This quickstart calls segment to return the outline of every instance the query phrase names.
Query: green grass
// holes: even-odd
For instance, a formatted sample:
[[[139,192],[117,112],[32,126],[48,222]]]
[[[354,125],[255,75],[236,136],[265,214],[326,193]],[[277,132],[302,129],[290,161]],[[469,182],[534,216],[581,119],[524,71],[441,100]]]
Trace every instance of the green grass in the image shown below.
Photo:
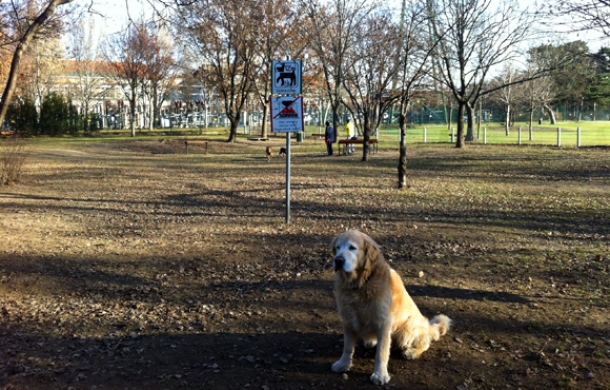
[[[556,125],[544,124],[534,126],[532,140],[529,139],[528,123],[517,123],[509,130],[509,135],[505,134],[504,127],[498,123],[483,123],[478,134],[475,125],[475,140],[472,144],[496,144],[517,145],[521,139],[521,145],[545,145],[556,146],[558,140],[557,129],[561,127],[561,146],[572,147],[577,146],[577,129],[581,127],[581,134],[580,145],[584,147],[591,146],[610,146],[610,121],[589,121],[585,122],[562,122]],[[174,129],[156,129],[152,131],[136,131],[136,139],[178,138],[202,138],[221,141],[228,139],[228,128],[220,127],[204,129],[201,135],[198,128]],[[64,143],[93,144],[102,142],[123,141],[131,138],[129,129],[121,130],[103,130],[98,132],[93,136],[62,137],[56,138],[38,138],[28,139],[28,143],[39,144],[49,147]],[[451,143],[451,133],[446,124],[436,124],[424,125],[412,124],[407,131],[407,144],[433,143]],[[379,138],[380,142],[380,148],[385,149],[397,148],[399,143],[399,130],[397,125],[384,125],[380,130]],[[305,133],[307,139],[311,139],[310,134],[324,132],[317,126],[306,126]],[[286,138],[284,134],[274,134],[269,132],[268,137],[272,140],[280,141]],[[246,139],[257,135],[243,134],[243,128],[238,128],[238,139]],[[345,134],[340,130],[340,138],[344,138]],[[453,126],[457,135],[457,124]],[[320,139],[313,144],[322,143]],[[519,137],[519,128],[521,128],[521,137]],[[295,136],[292,141],[296,144]]]
[[[519,130],[521,126],[521,145],[557,145],[557,129],[561,127],[561,146],[577,146],[577,128],[581,127],[581,146],[610,146],[610,121],[597,121],[595,122],[563,122],[556,125],[543,124],[534,126],[532,140],[530,141],[527,123],[518,123],[511,127],[509,135],[505,134],[504,126],[497,123],[482,123],[478,139],[475,125],[475,143],[500,144],[519,144]],[[445,124],[439,125],[434,124],[430,125],[415,125],[407,130],[407,143],[428,143],[451,142],[451,132]],[[399,128],[388,127],[381,130],[380,137],[382,141],[390,142],[399,140]],[[457,135],[457,126],[453,125],[455,131]],[[485,128],[486,130],[486,141],[485,138]]]

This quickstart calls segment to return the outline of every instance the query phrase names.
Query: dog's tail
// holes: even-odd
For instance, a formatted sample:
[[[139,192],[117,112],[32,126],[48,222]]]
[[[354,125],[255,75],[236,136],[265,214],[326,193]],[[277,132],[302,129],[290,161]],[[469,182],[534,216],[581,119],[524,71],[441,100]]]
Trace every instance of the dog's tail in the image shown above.
[[[436,341],[441,337],[439,336],[445,335],[450,328],[451,323],[451,319],[444,315],[437,315],[429,321],[429,334],[432,339]]]

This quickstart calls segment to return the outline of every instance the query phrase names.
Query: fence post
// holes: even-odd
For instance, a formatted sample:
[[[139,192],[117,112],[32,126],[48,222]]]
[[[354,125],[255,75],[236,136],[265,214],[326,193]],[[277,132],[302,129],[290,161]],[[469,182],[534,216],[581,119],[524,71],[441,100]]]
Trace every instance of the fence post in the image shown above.
[[[557,129],[557,146],[560,147],[561,147],[561,129],[559,126]]]
[[[521,145],[522,143],[522,128],[523,127],[519,126],[518,131],[518,145]]]
[[[456,142],[454,140],[454,127],[452,127],[451,130],[451,141],[452,143]]]
[[[488,143],[487,142],[487,129],[488,128],[484,127],[484,144]]]
[[[423,142],[426,143],[427,141],[427,129],[428,128],[424,127],[423,134]]]
[[[581,145],[581,127],[577,127],[577,147],[580,147]]]

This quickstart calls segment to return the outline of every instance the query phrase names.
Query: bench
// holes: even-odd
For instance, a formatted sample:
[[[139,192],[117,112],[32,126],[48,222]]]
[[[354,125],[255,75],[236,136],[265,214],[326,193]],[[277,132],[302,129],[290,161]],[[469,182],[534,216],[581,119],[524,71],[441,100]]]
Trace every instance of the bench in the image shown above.
[[[347,145],[361,145],[365,144],[363,139],[354,140],[346,139],[342,139],[338,141],[339,147],[339,154],[347,154]],[[369,141],[371,148],[371,152],[374,153],[378,153],[378,140],[374,138],[369,139]]]
[[[311,136],[315,138],[323,138],[321,139],[325,138],[325,134],[323,133],[312,133]]]

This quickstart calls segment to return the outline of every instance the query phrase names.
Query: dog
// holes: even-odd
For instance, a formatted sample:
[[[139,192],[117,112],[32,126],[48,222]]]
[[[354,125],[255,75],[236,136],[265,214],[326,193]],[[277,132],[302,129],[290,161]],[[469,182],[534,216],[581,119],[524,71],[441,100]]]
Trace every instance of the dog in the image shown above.
[[[284,86],[286,81],[288,84],[288,86],[296,85],[296,75],[294,67],[289,65],[287,68],[285,63],[277,66],[276,68],[279,73],[278,77],[276,79],[276,85]]]
[[[266,155],[268,160],[270,160],[272,158],[272,154],[273,150],[271,146],[267,146],[266,149]]]
[[[446,315],[438,315],[430,320],[423,316],[407,291],[398,273],[384,260],[379,247],[369,236],[356,230],[350,230],[339,235],[332,240],[333,265],[335,272],[334,288],[338,311],[342,321],[344,337],[344,347],[342,357],[331,366],[334,372],[345,372],[350,369],[356,341],[361,338],[365,347],[376,347],[375,366],[370,380],[377,385],[387,384],[390,380],[387,368],[391,347],[399,349],[405,359],[415,359],[428,349],[432,340],[437,340],[449,330],[451,321]]]
[[[279,153],[280,156],[283,155],[285,156],[286,154],[286,148],[282,147],[281,146]]]

